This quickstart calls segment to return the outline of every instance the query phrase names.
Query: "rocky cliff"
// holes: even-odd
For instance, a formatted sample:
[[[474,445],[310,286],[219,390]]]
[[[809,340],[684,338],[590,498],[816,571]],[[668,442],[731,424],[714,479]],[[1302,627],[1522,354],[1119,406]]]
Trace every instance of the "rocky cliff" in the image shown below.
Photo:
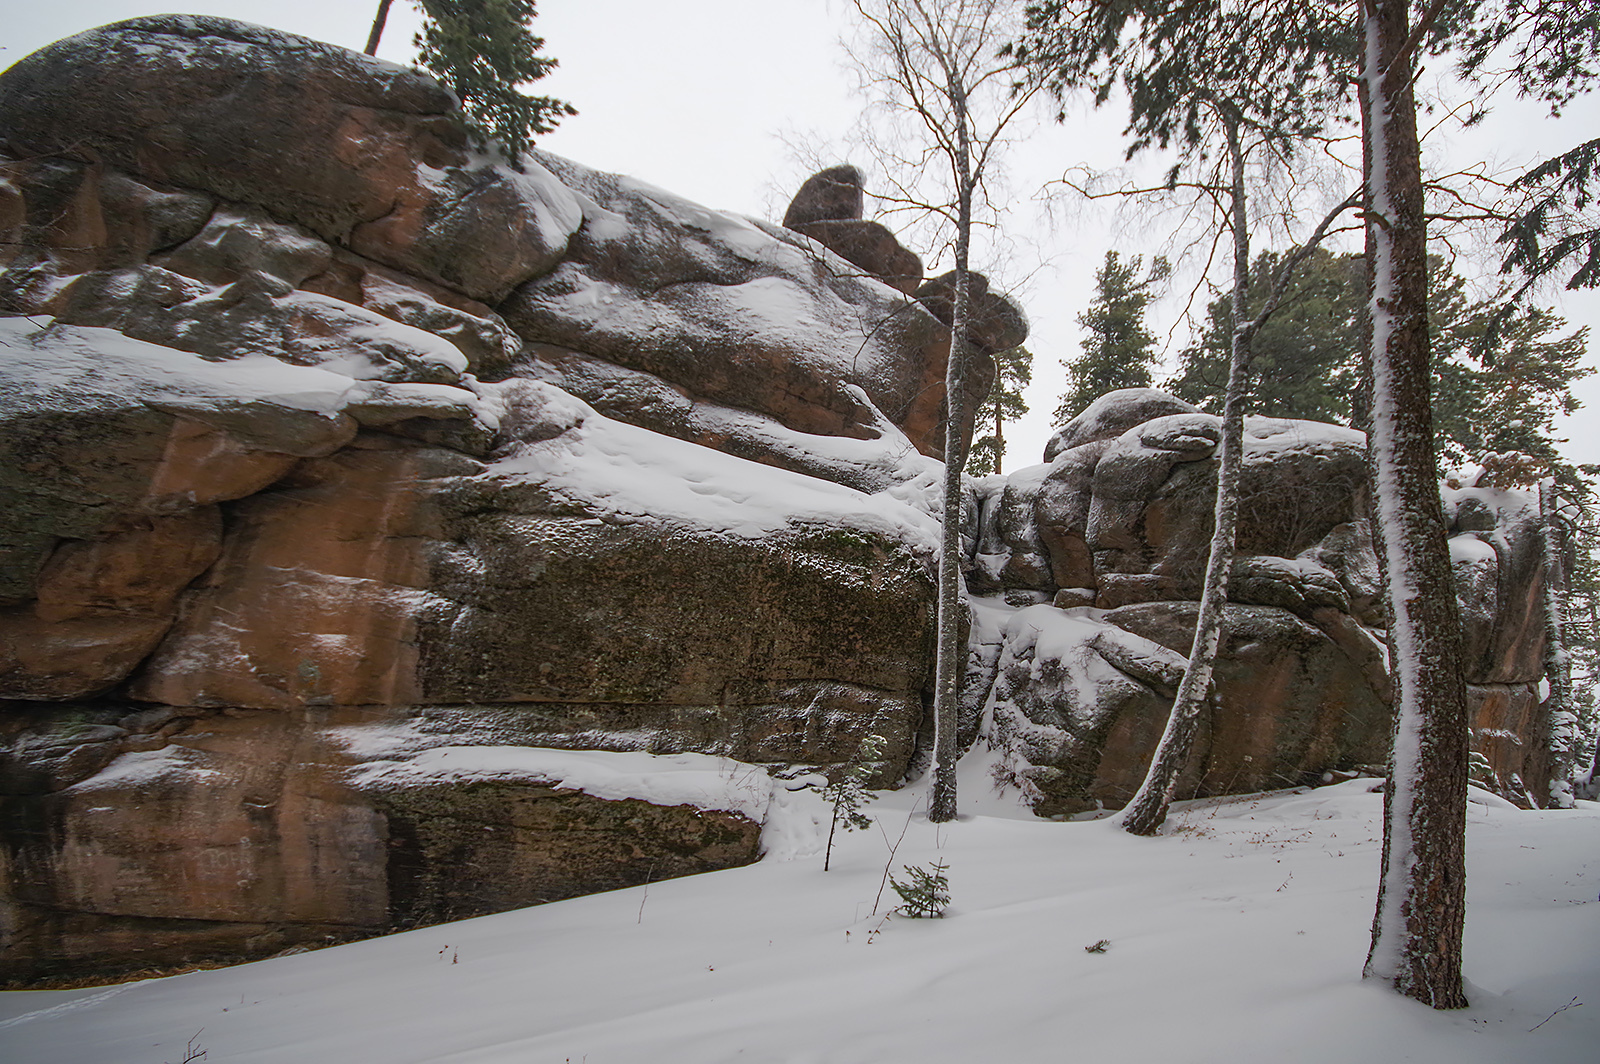
[[[703,208],[644,184],[536,152],[513,165],[471,154],[449,117],[455,100],[425,76],[305,39],[211,18],[140,18],[57,43],[0,76],[1,476],[8,505],[0,540],[0,670],[5,963],[11,976],[166,962],[206,953],[245,955],[745,862],[757,857],[763,804],[709,786],[696,802],[661,806],[653,768],[596,797],[538,760],[477,758],[482,749],[639,752],[811,768],[848,760],[866,733],[889,739],[882,783],[905,774],[924,710],[936,521],[929,515],[949,332],[932,310],[796,231]]]
[[[793,792],[877,733],[887,740],[879,784],[915,774],[931,677],[932,588],[950,277],[924,280],[919,259],[863,214],[859,173],[841,166],[808,181],[780,226],[713,211],[647,185],[536,151],[512,163],[471,153],[451,118],[451,95],[416,73],[301,38],[223,20],[162,15],[62,40],[0,74],[0,638],[0,977],[24,979],[270,952],[753,861]],[[1209,518],[1216,420],[1157,392],[1097,402],[1053,441],[1048,465],[974,483],[967,512],[973,639],[963,736],[1046,815],[1117,803],[1137,782],[1181,667]],[[1359,435],[1328,426],[1262,421],[1251,426],[1244,548],[1216,709],[1182,787],[1199,794],[1295,784],[1383,760],[1388,708],[1376,569],[1369,541]],[[1537,776],[1538,543],[1515,496],[1465,490],[1453,496],[1485,754],[1506,790]],[[997,352],[1025,338],[1026,321],[1004,296],[982,292],[968,426]]]

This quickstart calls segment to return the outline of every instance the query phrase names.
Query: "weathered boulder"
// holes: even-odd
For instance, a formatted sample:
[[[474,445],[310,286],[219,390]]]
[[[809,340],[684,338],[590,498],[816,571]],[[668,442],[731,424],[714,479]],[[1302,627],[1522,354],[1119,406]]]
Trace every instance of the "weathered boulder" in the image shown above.
[[[1449,542],[1463,629],[1463,657],[1468,679],[1468,703],[1475,754],[1481,757],[1479,781],[1522,805],[1543,804],[1550,790],[1549,707],[1540,700],[1540,685],[1545,677],[1545,562],[1536,491],[1497,487],[1445,487],[1443,502],[1452,537]]]
[[[583,216],[571,194],[535,164],[526,173],[475,164],[451,115],[457,101],[426,75],[336,47],[257,26],[212,17],[166,15],[135,19],[70,37],[17,62],[0,84],[0,134],[19,153],[79,157],[84,150],[128,172],[261,208],[390,265],[460,288],[466,295],[494,303],[519,283],[554,266]]]
[[[205,957],[243,959],[661,879],[754,861],[774,784],[761,773],[730,777],[712,757],[566,753],[506,745],[478,746],[375,718],[374,710],[327,708],[289,713],[255,710],[137,710],[76,706],[73,721],[41,710],[19,736],[9,716],[0,735],[10,762],[54,768],[53,777],[6,772],[8,795],[0,805],[8,894],[0,909],[6,979],[165,967]],[[48,761],[40,752],[73,750],[77,762]]]
[[[404,367],[365,375],[449,383],[464,367],[489,378],[505,375],[507,335],[501,313],[525,342],[548,344],[659,377],[702,401],[758,413],[795,432],[874,438],[875,428],[857,390],[925,454],[938,455],[946,338],[937,321],[851,268],[818,284],[814,245],[791,233],[707,210],[650,187],[534,151],[515,170],[468,156],[450,114],[451,96],[420,75],[304,39],[218,19],[162,15],[118,24],[61,41],[16,65],[0,83],[0,141],[20,152],[118,169],[137,182],[202,191],[245,219],[225,226],[275,250],[264,257],[299,274],[252,267],[230,278],[218,263],[240,257],[212,233],[175,257],[82,264],[56,257],[0,284],[0,311],[61,314],[74,323],[115,327],[156,342],[213,355],[231,332],[262,353],[320,364],[328,347],[367,348]],[[94,84],[127,96],[128,108],[104,107],[83,70],[93,67]],[[404,275],[402,299],[382,293],[385,270]],[[363,144],[360,166],[340,154]],[[72,102],[82,90],[95,98],[81,109]]]
[[[859,169],[844,165],[825,169],[813,175],[804,182],[787,209],[782,222],[783,227],[811,238],[850,264],[907,295],[914,293],[923,280],[923,267],[920,257],[904,247],[888,229],[879,223],[863,220],[863,179]]]
[[[790,225],[793,230],[814,240],[871,276],[908,295],[915,293],[923,282],[923,265],[919,256],[904,247],[886,227],[871,221],[830,219]]]
[[[1018,346],[1027,339],[1029,327],[1025,315],[1016,303],[1002,294],[989,291],[987,277],[974,271],[969,274],[969,312],[970,340],[980,354],[989,355]],[[950,271],[917,286],[914,297],[947,326],[952,325],[954,312],[955,272]],[[993,366],[977,371],[968,385],[980,395],[986,395],[992,384]]]
[[[168,406],[162,447],[32,452],[34,485],[59,482],[66,459],[113,480],[101,494],[51,498],[38,519],[52,550],[20,579],[32,595],[0,618],[6,697],[7,757],[0,760],[0,817],[9,818],[3,969],[18,979],[261,953],[754,860],[760,812],[730,819],[705,806],[661,809],[649,793],[614,808],[564,794],[540,778],[484,783],[400,774],[373,791],[354,774],[360,760],[319,752],[356,725],[413,731],[422,745],[708,753],[754,764],[831,765],[850,759],[867,733],[890,739],[880,782],[897,780],[911,759],[924,703],[931,629],[932,519],[906,502],[763,466],[607,419],[545,383],[518,380],[465,392],[453,422],[487,417],[508,440],[491,458],[394,434],[435,392],[412,399],[319,369],[279,364],[252,398],[246,361],[212,363],[98,329],[17,327],[16,346],[73,373],[72,356],[100,354],[104,381],[123,375],[131,394],[95,396],[87,418],[154,398]],[[308,457],[244,450],[278,443],[273,425],[348,421]],[[63,445],[82,429],[73,409],[54,411],[52,440]],[[175,466],[167,441],[217,439]],[[228,749],[189,756],[223,728]],[[92,694],[92,704],[39,704]],[[124,514],[101,528],[102,509]]]
[[[761,413],[789,430],[816,435],[872,439],[878,435],[868,404],[884,414],[922,452],[936,457],[942,450],[940,425],[947,333],[934,317],[856,269],[816,270],[816,245],[793,232],[714,212],[631,179],[598,174],[556,157],[533,154],[587,202],[588,219],[562,264],[548,275],[519,289],[498,309],[525,340],[583,354],[665,380],[695,400]],[[970,420],[980,400],[968,402]]]
[[[1375,567],[1363,538],[1366,518],[1364,437],[1350,430],[1313,423],[1251,417],[1246,424],[1237,548],[1240,554],[1284,559],[1246,570],[1232,596],[1238,601],[1290,606],[1303,600],[1306,606],[1363,604],[1370,621]],[[1181,414],[1155,418],[1118,436],[1096,461],[1083,540],[1093,559],[1097,604],[1109,608],[1134,602],[1198,599],[1211,533],[1220,421],[1209,414]],[[1055,512],[1070,508],[1057,502]]]
[[[172,705],[292,709],[309,705],[516,705],[520,740],[537,745],[714,752],[753,762],[842,761],[869,730],[884,734],[901,764],[909,757],[931,633],[925,560],[932,532],[926,518],[793,474],[770,471],[758,482],[742,483],[744,462],[590,415],[582,425],[488,465],[449,450],[371,436],[327,459],[301,463],[292,478],[231,508],[231,528],[221,558],[185,597],[173,628],[127,687],[134,699]],[[646,501],[628,491],[634,477],[663,478]],[[660,453],[675,447],[687,478],[680,487]]]
[[[1017,471],[997,481],[983,497],[979,536],[973,568],[968,575],[968,586],[977,591],[1012,589],[1055,590],[1051,563],[1036,517],[1042,485],[1051,467],[1039,465]]]
[[[782,221],[783,227],[792,229],[820,221],[854,221],[863,219],[864,208],[863,175],[857,167],[846,164],[824,169],[814,174],[805,181],[788,206]]]
[[[1198,408],[1157,389],[1135,388],[1115,390],[1099,397],[1054,434],[1045,446],[1044,461],[1053,462],[1062,452],[1095,442],[1115,439],[1134,427],[1162,416],[1200,412]]]
[[[1017,783],[1040,815],[1057,815],[1126,804],[1141,783],[1163,730],[1192,639],[1197,604],[1175,602],[1130,606],[1102,613],[1037,605],[1016,612],[1007,625],[989,705],[991,742],[1001,750],[1002,778]],[[1180,796],[1196,797],[1313,783],[1330,769],[1383,763],[1389,732],[1389,710],[1381,644],[1366,632],[1329,632],[1282,609],[1256,606],[1230,606],[1216,676],[1216,695],[1176,786]]]
[[[1462,610],[1464,663],[1473,682],[1491,684],[1536,682],[1544,676],[1544,561],[1537,498],[1531,491],[1474,487],[1445,490],[1446,517],[1451,530],[1450,548]]]
[[[354,376],[401,381],[456,382],[466,370],[488,375],[501,371],[520,344],[489,308],[419,278],[407,278],[347,252],[339,252],[302,227],[282,224],[251,208],[218,205],[211,197],[176,192],[159,193],[107,167],[55,160],[0,163],[19,199],[21,220],[10,230],[18,250],[0,276],[0,311],[49,316],[74,324],[107,327],[146,341],[223,360],[263,354],[301,365],[329,364]]]

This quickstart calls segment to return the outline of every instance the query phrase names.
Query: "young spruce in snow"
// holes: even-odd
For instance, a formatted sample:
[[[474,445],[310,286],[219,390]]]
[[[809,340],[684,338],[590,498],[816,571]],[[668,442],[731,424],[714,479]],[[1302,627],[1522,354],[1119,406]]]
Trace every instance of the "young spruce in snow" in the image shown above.
[[[903,866],[910,877],[908,883],[891,876],[890,884],[903,901],[894,911],[912,918],[941,918],[951,901],[946,874],[949,865],[937,860],[926,866]]]
[[[882,736],[874,734],[865,737],[859,745],[854,759],[840,769],[839,774],[822,789],[823,798],[832,804],[833,813],[825,856],[824,872],[829,870],[834,834],[842,823],[846,830],[865,829],[874,821],[862,811],[876,796],[866,789],[866,781],[871,776],[875,764],[882,760],[888,742]]]

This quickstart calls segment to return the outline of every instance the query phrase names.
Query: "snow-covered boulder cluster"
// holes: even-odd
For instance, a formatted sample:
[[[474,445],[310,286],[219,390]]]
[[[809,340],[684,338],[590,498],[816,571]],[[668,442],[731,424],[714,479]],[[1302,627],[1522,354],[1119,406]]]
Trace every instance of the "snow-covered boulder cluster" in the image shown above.
[[[948,329],[930,308],[796,231],[707,209],[650,186],[535,151],[515,166],[471,153],[449,116],[455,100],[427,77],[344,50],[224,19],[160,15],[58,41],[0,75],[0,705],[1,979],[262,953],[755,860],[783,787],[749,765],[824,767],[851,759],[868,733],[888,740],[879,782],[901,779],[912,760],[931,676],[932,561]],[[646,753],[693,759],[698,788],[664,786]],[[605,788],[576,783],[559,751],[584,751]],[[997,338],[1019,341],[1026,325],[1012,307]]]
[[[1047,462],[978,485],[979,526],[968,582],[981,591],[970,670],[967,729],[997,748],[996,779],[1023,787],[1040,813],[1067,813],[1126,802],[1143,778],[1189,650],[1212,527],[1220,420],[1158,390],[1132,389],[1104,395],[1057,433],[1046,450]],[[1184,797],[1302,784],[1336,772],[1381,765],[1386,756],[1390,699],[1379,566],[1372,544],[1362,433],[1319,423],[1251,417],[1246,421],[1240,527],[1214,706],[1177,790]],[[1467,640],[1476,747],[1484,756],[1483,781],[1524,802],[1547,770],[1539,706],[1543,648],[1541,563],[1536,504],[1527,493],[1466,488],[1445,493]]]

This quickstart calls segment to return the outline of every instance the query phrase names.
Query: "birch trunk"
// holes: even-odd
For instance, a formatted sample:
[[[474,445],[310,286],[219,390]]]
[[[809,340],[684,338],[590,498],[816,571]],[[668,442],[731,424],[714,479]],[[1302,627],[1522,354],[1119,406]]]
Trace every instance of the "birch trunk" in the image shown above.
[[[957,186],[957,218],[955,252],[955,271],[950,350],[947,362],[945,412],[942,540],[937,592],[937,606],[933,777],[928,817],[935,824],[953,820],[957,812],[956,798],[957,724],[960,693],[965,671],[965,648],[960,639],[961,612],[966,600],[961,568],[962,473],[967,457],[966,436],[962,433],[965,375],[970,333],[969,261],[973,189],[964,91],[952,77],[950,91],[957,128],[954,174]]]
[[[1465,1007],[1460,970],[1465,887],[1464,849],[1468,738],[1458,612],[1439,498],[1430,409],[1431,380],[1426,310],[1426,245],[1421,166],[1407,42],[1409,25],[1407,0],[1363,0],[1366,53],[1363,76],[1370,104],[1362,116],[1369,157],[1368,199],[1372,388],[1370,451],[1376,494],[1377,535],[1385,562],[1396,706],[1389,779],[1386,788],[1382,872],[1365,976],[1389,980],[1402,993],[1437,1008]]]
[[[1237,121],[1223,117],[1232,171],[1230,214],[1234,238],[1233,321],[1229,375],[1226,389],[1212,538],[1190,657],[1166,726],[1143,783],[1118,821],[1129,834],[1154,835],[1166,818],[1177,778],[1190,754],[1201,716],[1211,696],[1215,663],[1225,630],[1225,610],[1236,541],[1239,472],[1242,462],[1242,425],[1253,329],[1248,321],[1249,235],[1244,184],[1244,160]]]
[[[1577,737],[1577,718],[1572,704],[1570,659],[1565,638],[1565,603],[1566,587],[1562,530],[1559,523],[1558,503],[1553,478],[1546,478],[1538,487],[1544,559],[1545,649],[1545,672],[1549,690],[1542,709],[1547,721],[1550,762],[1547,808],[1568,809],[1574,808],[1573,775]]]

